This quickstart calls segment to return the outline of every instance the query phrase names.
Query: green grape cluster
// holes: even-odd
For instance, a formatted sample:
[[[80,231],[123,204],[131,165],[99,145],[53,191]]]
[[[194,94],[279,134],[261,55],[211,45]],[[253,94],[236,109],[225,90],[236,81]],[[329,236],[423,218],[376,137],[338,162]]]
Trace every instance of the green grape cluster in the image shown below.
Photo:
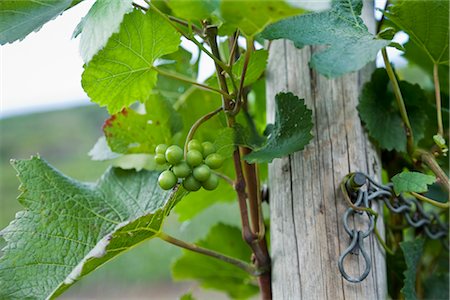
[[[158,179],[158,183],[162,189],[167,190],[171,189],[175,186],[180,178],[184,188],[189,191],[197,191],[202,187],[206,190],[212,190],[216,189],[219,183],[219,179],[217,175],[210,170],[221,168],[224,160],[222,156],[216,152],[215,146],[210,142],[206,142],[200,143],[198,140],[194,139],[188,143],[186,157],[184,160],[184,152],[179,146],[175,145],[168,146],[164,144],[158,145],[155,150],[155,162],[161,165],[170,164],[169,168],[161,173]]]

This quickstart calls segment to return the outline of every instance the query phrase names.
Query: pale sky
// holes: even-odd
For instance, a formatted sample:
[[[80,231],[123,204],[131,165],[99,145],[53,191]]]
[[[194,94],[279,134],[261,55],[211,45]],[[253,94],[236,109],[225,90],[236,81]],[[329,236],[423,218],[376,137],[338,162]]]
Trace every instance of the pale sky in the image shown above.
[[[92,5],[95,0],[85,0],[54,20],[44,25],[40,31],[30,34],[22,41],[1,46],[0,51],[1,68],[0,72],[0,118],[29,112],[53,109],[86,104],[90,103],[81,86],[81,75],[83,71],[83,62],[79,54],[79,39],[71,39],[73,30]],[[201,73],[198,80],[205,80],[214,70],[209,58],[201,59]],[[397,50],[392,50],[391,57],[399,55]],[[377,7],[382,7],[384,1],[376,1]],[[189,43],[183,43],[184,47],[189,47]]]
[[[87,96],[82,89],[80,79],[83,63],[78,51],[78,40],[71,39],[72,32],[81,19],[87,12],[93,3],[93,0],[87,0],[66,12],[61,16],[43,26],[41,30],[36,33],[31,33],[22,41],[1,46],[1,109],[0,116],[4,116],[38,110],[44,110],[52,108],[89,103]]]

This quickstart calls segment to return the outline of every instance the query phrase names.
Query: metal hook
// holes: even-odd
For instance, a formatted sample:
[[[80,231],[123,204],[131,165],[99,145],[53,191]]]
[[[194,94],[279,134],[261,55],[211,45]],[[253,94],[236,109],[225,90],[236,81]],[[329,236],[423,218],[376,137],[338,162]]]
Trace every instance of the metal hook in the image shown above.
[[[356,231],[352,230],[352,240],[349,247],[345,250],[339,258],[338,262],[338,266],[339,270],[344,278],[348,281],[354,283],[358,283],[363,281],[368,275],[370,271],[371,267],[371,260],[369,256],[365,250],[363,244],[363,236],[360,231],[354,232]],[[348,275],[344,269],[343,263],[346,256],[351,253],[359,249],[362,254],[365,261],[365,269],[363,273],[359,277],[355,278]]]

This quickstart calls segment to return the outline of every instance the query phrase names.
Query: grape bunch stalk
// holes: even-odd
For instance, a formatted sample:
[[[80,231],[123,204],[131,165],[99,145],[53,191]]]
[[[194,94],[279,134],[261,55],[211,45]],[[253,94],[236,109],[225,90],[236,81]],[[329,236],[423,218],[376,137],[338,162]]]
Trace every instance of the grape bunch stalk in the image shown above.
[[[219,177],[213,170],[220,168],[223,164],[224,159],[216,150],[215,146],[210,142],[206,141],[202,143],[196,139],[192,139],[188,144],[187,151],[185,157],[182,149],[177,145],[168,146],[164,144],[158,145],[155,150],[155,162],[160,165],[169,165],[169,168],[161,173],[158,179],[159,186],[165,190],[170,190],[177,184],[180,178],[184,188],[189,191],[197,191],[202,187],[206,190],[212,190],[216,189],[219,183]]]

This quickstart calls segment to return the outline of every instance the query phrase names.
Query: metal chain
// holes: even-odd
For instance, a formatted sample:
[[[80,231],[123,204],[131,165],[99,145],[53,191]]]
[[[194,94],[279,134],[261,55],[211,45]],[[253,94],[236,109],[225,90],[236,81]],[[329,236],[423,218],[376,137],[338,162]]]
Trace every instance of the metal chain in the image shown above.
[[[387,208],[394,213],[402,214],[411,227],[423,229],[425,235],[431,239],[441,239],[445,248],[448,249],[449,224],[444,223],[435,212],[426,212],[420,202],[414,198],[406,198],[401,194],[397,196],[393,190],[393,184],[382,185],[377,183],[365,174],[359,172],[348,175],[343,183],[342,190],[347,200],[353,204],[346,211],[343,216],[343,223],[345,231],[349,235],[351,242],[349,246],[340,256],[338,262],[339,271],[346,280],[353,283],[358,283],[364,280],[370,272],[371,268],[371,259],[364,247],[364,239],[368,237],[374,230],[376,225],[376,215],[371,208],[372,201],[383,201]],[[343,263],[347,255],[351,254],[358,255],[360,251],[362,253],[365,263],[365,271],[358,277],[352,277],[348,275],[344,268]],[[368,225],[365,231],[351,229],[349,223],[349,218],[356,214],[366,216]]]

